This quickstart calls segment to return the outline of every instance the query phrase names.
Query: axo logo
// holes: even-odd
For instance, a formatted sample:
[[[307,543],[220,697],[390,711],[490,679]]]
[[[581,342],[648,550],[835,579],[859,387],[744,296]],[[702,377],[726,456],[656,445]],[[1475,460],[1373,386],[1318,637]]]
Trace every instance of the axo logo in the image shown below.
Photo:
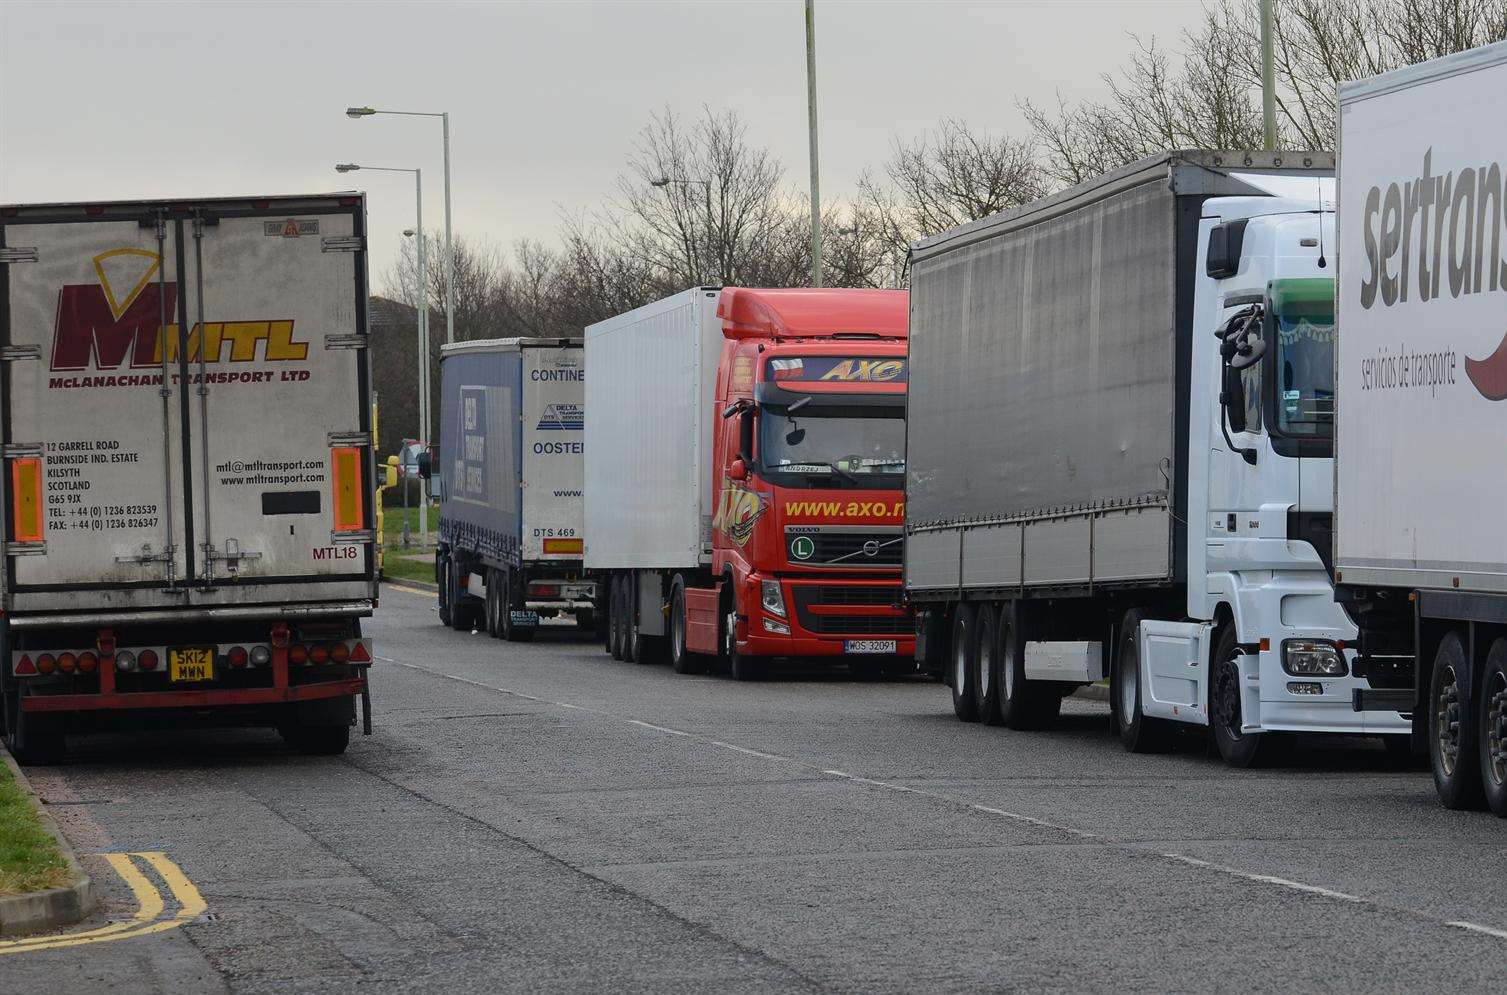
[[[91,257],[97,282],[65,285],[60,289],[50,368],[54,371],[113,370],[125,365],[135,370],[159,367],[165,341],[168,360],[178,360],[178,325],[171,320],[176,314],[179,290],[178,282],[158,280],[161,259],[155,252],[125,246]],[[206,363],[266,361],[299,361],[307,358],[308,343],[293,341],[293,320],[214,321],[192,327],[188,339],[188,359],[197,361],[202,343]],[[161,320],[164,313],[170,318],[165,330]]]

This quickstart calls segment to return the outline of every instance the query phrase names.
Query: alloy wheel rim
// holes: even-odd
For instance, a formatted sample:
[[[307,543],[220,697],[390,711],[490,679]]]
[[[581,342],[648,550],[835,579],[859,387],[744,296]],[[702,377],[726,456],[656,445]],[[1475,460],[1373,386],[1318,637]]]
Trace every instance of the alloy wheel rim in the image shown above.
[[[1233,658],[1227,656],[1220,664],[1216,675],[1215,694],[1216,718],[1224,732],[1232,739],[1238,740],[1243,736],[1239,684],[1239,669]]]
[[[1441,690],[1435,713],[1435,752],[1440,765],[1446,776],[1453,776],[1457,766],[1459,753],[1459,689],[1457,677],[1452,666],[1448,666],[1444,669],[1441,681]]]
[[[992,680],[993,648],[987,642],[981,641],[978,652],[979,660],[979,675],[980,697],[986,700],[991,690]]]
[[[954,689],[960,693],[966,689],[966,652],[961,642],[960,640],[953,648],[953,663]]]
[[[1488,692],[1489,702],[1486,725],[1488,756],[1487,771],[1494,785],[1501,786],[1507,782],[1507,677],[1500,671],[1493,675]]]

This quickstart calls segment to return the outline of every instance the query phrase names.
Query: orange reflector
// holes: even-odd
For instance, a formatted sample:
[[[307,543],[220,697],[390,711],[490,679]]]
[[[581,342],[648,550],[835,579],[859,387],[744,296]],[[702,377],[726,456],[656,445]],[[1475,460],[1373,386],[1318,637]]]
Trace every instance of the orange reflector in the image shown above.
[[[544,538],[543,543],[543,552],[547,554],[561,554],[568,553],[581,554],[583,550],[583,540],[579,538]]]
[[[1270,650],[1271,643],[1269,637],[1261,637],[1259,644],[1260,651],[1265,652]]]
[[[370,655],[363,642],[357,640],[351,650],[349,662],[354,663],[369,663],[371,660]]]
[[[359,531],[363,528],[361,488],[361,449],[354,447],[339,447],[331,450],[334,523],[334,530],[338,532]]]
[[[11,470],[14,501],[13,526],[15,540],[21,542],[40,542],[43,538],[41,459],[33,457],[13,459]]]

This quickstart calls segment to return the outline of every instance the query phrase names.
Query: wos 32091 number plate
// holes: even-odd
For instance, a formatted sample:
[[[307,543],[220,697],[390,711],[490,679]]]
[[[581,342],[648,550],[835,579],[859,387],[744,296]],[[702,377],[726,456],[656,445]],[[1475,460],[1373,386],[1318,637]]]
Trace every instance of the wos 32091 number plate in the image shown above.
[[[169,649],[169,679],[173,682],[205,682],[214,680],[214,669],[215,649],[211,647],[181,647]]]
[[[892,654],[897,652],[897,640],[849,640],[844,642],[844,652],[848,654]]]

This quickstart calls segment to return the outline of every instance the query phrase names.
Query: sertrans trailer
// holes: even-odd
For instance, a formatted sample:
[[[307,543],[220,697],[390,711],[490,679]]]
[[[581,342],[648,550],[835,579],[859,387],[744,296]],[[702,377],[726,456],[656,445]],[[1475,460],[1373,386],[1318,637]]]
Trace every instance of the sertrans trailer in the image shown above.
[[[1365,734],[1403,752],[1409,724],[1394,710],[1357,714],[1352,693],[1373,689],[1369,672],[1356,666],[1355,627],[1335,603],[1329,576],[1334,385],[1333,160],[1327,153],[1188,150],[1149,157],[1030,205],[940,234],[913,247],[905,581],[921,622],[923,660],[951,683],[956,716],[1018,729],[1051,725],[1065,693],[1108,677],[1112,718],[1124,747],[1139,753],[1162,747],[1174,729],[1205,729],[1228,765],[1249,767],[1300,733]]]
[[[0,656],[5,740],[17,757],[42,761],[62,754],[67,734],[104,726],[179,722],[270,725],[304,753],[337,753],[346,747],[358,697],[366,702],[372,649],[360,622],[376,605],[364,200],[359,194],[0,207],[0,366],[3,427],[5,548]]]
[[[585,371],[580,338],[506,338],[456,343],[442,348],[439,489],[441,508],[436,564],[440,621],[462,631],[480,624],[491,636],[514,641],[531,641],[542,617],[572,617],[580,628],[595,627],[595,583],[583,575],[582,552],[584,395]]]
[[[755,676],[772,657],[842,658],[862,670],[912,664],[912,622],[899,603],[903,508],[907,301],[904,291],[711,288],[701,286],[587,327],[586,516],[585,564],[599,579],[607,619],[604,643],[615,658],[647,662],[665,654],[677,672],[697,671],[717,660],[739,680]]]
[[[1507,43],[1497,43],[1340,86],[1338,100],[1340,131],[1339,274],[1334,566],[1337,597],[1359,625],[1359,669],[1370,677],[1370,688],[1356,689],[1353,706],[1364,715],[1407,714],[1416,751],[1427,752],[1439,801],[1450,809],[1489,808],[1507,818],[1507,529],[1501,524],[1507,469],[1501,458],[1507,425],[1507,147],[1501,104],[1507,88]],[[1461,845],[1455,859],[1464,868],[1475,857]]]

